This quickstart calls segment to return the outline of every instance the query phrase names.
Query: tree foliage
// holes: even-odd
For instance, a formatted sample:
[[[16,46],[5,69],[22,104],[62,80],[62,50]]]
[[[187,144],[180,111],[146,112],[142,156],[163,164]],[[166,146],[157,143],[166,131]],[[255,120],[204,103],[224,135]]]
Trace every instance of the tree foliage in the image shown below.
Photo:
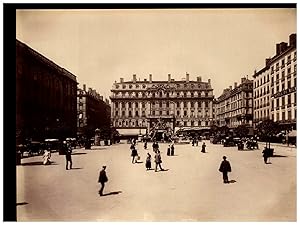
[[[245,125],[240,125],[234,129],[234,131],[236,135],[236,136],[241,137],[246,137],[249,133],[249,128]]]

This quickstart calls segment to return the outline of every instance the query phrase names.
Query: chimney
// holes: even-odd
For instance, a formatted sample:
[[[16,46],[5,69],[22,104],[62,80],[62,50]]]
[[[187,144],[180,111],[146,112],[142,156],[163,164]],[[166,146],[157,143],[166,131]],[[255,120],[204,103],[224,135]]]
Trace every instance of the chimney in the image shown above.
[[[232,90],[232,86],[229,86],[229,89]]]
[[[285,42],[281,42],[280,45],[280,53],[282,53],[287,49],[288,45],[289,44]]]
[[[92,88],[88,88],[88,92],[91,93],[92,92]]]
[[[269,64],[271,60],[271,58],[266,58],[265,61],[266,66],[269,66]]]
[[[147,81],[147,79],[144,79],[144,81]]]
[[[294,33],[295,34],[291,34],[289,37],[289,45],[295,47],[296,47],[296,34]]]
[[[199,82],[202,82],[202,78],[203,77],[199,76]]]
[[[83,91],[86,91],[86,84],[83,84]]]
[[[149,74],[149,82],[152,83],[152,74]]]
[[[241,83],[244,83],[246,80],[245,76],[244,78],[241,78]]]
[[[238,87],[237,86],[237,82],[234,82],[234,88]]]
[[[211,82],[211,79],[208,79],[208,84],[212,83]]]
[[[186,73],[186,82],[189,82],[189,75],[190,74]]]
[[[276,44],[276,55],[279,55],[280,53],[280,44]]]
[[[171,74],[168,74],[168,82],[171,82]]]
[[[133,80],[132,80],[134,84],[136,81],[136,74],[133,74]]]
[[[124,82],[124,78],[120,78],[120,83],[123,83]]]

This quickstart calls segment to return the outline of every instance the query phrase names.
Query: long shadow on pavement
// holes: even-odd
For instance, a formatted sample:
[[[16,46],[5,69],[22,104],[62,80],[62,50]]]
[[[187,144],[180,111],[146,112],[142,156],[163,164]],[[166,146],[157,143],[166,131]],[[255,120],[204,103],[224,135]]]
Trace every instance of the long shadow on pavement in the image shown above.
[[[72,153],[72,155],[83,155],[88,153]]]
[[[75,170],[82,169],[84,168],[74,167],[76,168],[72,168],[71,170]]]
[[[236,183],[236,180],[231,180],[229,181],[227,182],[229,183]]]
[[[102,196],[115,195],[122,193],[122,191],[113,191],[115,192],[110,192],[102,195]]]
[[[274,155],[271,157],[287,157],[289,156],[279,155]]]
[[[40,165],[45,166],[60,165],[53,162],[52,163],[48,165],[44,165],[43,162],[37,161],[39,162],[33,162],[21,163],[21,166],[42,166]]]

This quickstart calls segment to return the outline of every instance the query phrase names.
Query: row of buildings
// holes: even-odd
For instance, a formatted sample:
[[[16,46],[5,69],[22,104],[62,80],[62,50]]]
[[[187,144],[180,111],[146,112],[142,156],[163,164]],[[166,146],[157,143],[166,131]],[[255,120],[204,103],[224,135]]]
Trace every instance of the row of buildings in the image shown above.
[[[99,95],[96,91],[89,88],[87,91],[84,84],[83,89],[77,88],[78,84],[75,75],[61,67],[20,41],[16,39],[16,140],[17,144],[24,142],[27,139],[37,140],[41,141],[45,139],[63,139],[69,137],[75,137],[79,135],[85,135],[87,132],[105,127],[110,127],[110,106],[108,100]]]
[[[220,127],[225,126],[233,128],[243,125],[253,128],[262,121],[268,119],[279,121],[283,129],[296,129],[296,34],[289,35],[289,43],[282,42],[276,45],[276,54],[271,58],[266,59],[266,66],[253,74],[254,80],[243,77],[240,83],[235,82],[233,87],[226,88],[220,96],[215,98],[210,78],[205,82],[199,76],[195,81],[191,80],[188,73],[179,81],[173,80],[170,73],[167,79],[159,81],[152,80],[152,74],[149,74],[149,79],[137,80],[136,74],[133,74],[132,80],[125,82],[123,78],[113,84],[111,99],[112,125],[117,128],[120,133],[126,135],[148,134],[161,138],[165,135],[176,132],[178,130],[205,133],[210,130],[211,125],[216,125]]]
[[[16,134],[17,142],[28,138],[36,139],[73,137],[88,134],[92,136],[97,128],[106,130],[112,126],[116,128],[121,135],[129,135],[148,134],[159,139],[169,136],[179,130],[204,134],[209,132],[212,125],[225,126],[232,128],[242,125],[255,128],[262,121],[268,119],[280,122],[283,129],[296,129],[296,72],[297,68],[296,53],[296,34],[290,34],[289,43],[281,42],[276,45],[276,52],[274,56],[266,59],[265,66],[253,74],[253,80],[243,77],[238,85],[236,81],[233,86],[225,89],[219,97],[214,97],[211,80],[203,81],[200,75],[195,80],[191,80],[188,73],[180,80],[173,79],[171,74],[166,75],[166,80],[154,80],[151,73],[148,79],[140,80],[134,73],[131,81],[126,81],[122,78],[113,84],[111,91],[111,104],[94,90],[85,86],[79,88],[75,75],[64,69],[18,40],[16,40]]]

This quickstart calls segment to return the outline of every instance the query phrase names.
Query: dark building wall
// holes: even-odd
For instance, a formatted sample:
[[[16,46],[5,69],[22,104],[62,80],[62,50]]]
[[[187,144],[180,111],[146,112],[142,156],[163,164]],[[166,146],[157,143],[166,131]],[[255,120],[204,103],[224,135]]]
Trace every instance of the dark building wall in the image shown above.
[[[76,104],[77,86],[76,77],[72,74],[54,63],[35,51],[17,40],[16,45],[16,94],[16,133],[18,142],[22,141],[26,138],[31,138],[34,140],[42,140],[46,138],[55,138],[76,137],[76,123],[77,115]]]
[[[110,118],[110,107],[102,100],[100,100],[96,99],[92,96],[87,95],[86,103],[86,107],[87,113],[86,112],[87,118],[87,124],[95,130],[97,128],[101,129],[102,128],[106,127],[109,128],[111,119]]]

